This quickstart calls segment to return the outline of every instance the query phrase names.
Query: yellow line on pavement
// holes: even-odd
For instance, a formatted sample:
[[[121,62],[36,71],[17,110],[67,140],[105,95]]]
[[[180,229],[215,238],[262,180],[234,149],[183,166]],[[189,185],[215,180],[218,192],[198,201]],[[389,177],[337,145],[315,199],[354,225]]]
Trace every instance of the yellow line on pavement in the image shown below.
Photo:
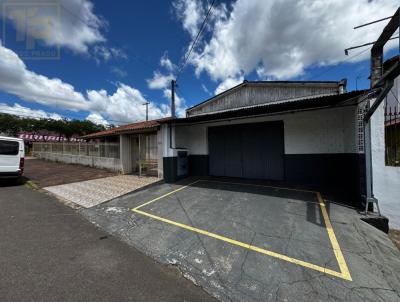
[[[352,281],[352,279],[349,270],[337,239],[330,221],[329,216],[327,212],[325,203],[320,193],[318,192],[317,191],[317,196],[325,223],[328,235],[332,245],[336,258],[340,268],[342,274],[342,278],[347,280]]]
[[[261,185],[241,183],[233,183],[220,181],[206,180],[198,180],[180,188],[153,199],[135,208],[131,209],[134,212],[162,222],[166,223],[194,232],[213,238],[238,246],[249,249],[253,251],[295,264],[327,274],[350,281],[353,281],[338,242],[334,233],[324,202],[320,193],[315,191],[311,191]],[[317,195],[318,200],[325,223],[329,238],[331,242],[335,256],[337,260],[340,270],[339,272],[320,266],[304,261],[281,254],[265,249],[242,242],[223,236],[184,224],[161,217],[139,210],[141,208],[156,201],[182,190],[192,185],[201,181],[206,182],[210,182],[256,186],[296,191],[313,193]]]
[[[138,206],[131,210],[136,210],[154,202],[168,196],[173,194],[186,188],[192,185],[201,181],[202,180],[198,180],[196,181],[191,183],[187,185],[181,187],[175,190],[158,197],[151,200],[143,204]]]
[[[27,181],[26,181],[24,185],[25,185],[25,187],[35,190],[39,190],[39,187],[33,182],[29,180]]]
[[[164,218],[136,209],[132,209],[132,211],[157,220],[185,229],[213,238],[232,244],[238,246],[252,250],[266,255],[286,261],[292,263],[311,269],[338,277],[343,278],[342,273],[338,272],[316,265],[284,255],[261,248],[242,242],[210,232],[197,228],[184,224],[180,223]]]

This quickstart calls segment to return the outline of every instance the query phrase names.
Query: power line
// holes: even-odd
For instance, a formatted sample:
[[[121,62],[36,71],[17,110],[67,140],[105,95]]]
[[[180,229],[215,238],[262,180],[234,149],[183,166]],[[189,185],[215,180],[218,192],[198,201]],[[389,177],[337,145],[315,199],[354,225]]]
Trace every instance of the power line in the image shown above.
[[[187,54],[178,70],[176,78],[176,82],[177,81],[181,73],[188,62],[188,61],[193,50],[196,44],[204,29],[207,22],[209,16],[214,5],[215,1],[216,0],[213,0],[210,5],[207,12],[202,24],[194,40],[193,41],[191,46]]]
[[[317,78],[322,75],[334,69],[339,67],[340,65],[341,64],[351,60],[352,59],[361,55],[367,51],[371,49],[372,48],[368,48],[360,52],[355,54],[352,56],[348,57],[344,60],[340,62],[336,65],[329,68],[320,73],[309,78],[306,80],[311,80]]]

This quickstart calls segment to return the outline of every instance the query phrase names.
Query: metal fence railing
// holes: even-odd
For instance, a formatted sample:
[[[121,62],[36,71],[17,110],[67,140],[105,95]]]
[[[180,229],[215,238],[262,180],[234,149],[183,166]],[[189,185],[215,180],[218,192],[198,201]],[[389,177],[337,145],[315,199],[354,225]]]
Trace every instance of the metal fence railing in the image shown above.
[[[138,171],[140,176],[143,174],[157,176],[158,174],[158,155],[157,138],[157,134],[149,134],[147,135],[139,135],[138,139],[138,143],[135,149],[136,149],[139,155],[137,163],[138,167]]]
[[[51,143],[33,142],[33,154],[41,152],[53,153],[58,154],[63,154],[83,156],[101,157],[110,158],[120,158],[120,147],[119,143],[61,143]]]
[[[397,107],[386,107],[385,112],[385,162],[387,166],[400,166],[400,108],[396,106]]]

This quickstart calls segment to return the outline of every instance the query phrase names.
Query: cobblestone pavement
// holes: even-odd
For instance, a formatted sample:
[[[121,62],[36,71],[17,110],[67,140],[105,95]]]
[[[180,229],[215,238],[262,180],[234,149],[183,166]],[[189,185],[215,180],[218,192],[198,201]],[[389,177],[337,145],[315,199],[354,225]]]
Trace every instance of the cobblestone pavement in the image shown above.
[[[82,207],[87,208],[91,207],[123,195],[156,182],[160,180],[155,177],[141,177],[134,175],[118,175],[120,176],[109,177],[98,179],[72,183],[68,184],[46,187],[44,189],[70,202],[72,202]]]

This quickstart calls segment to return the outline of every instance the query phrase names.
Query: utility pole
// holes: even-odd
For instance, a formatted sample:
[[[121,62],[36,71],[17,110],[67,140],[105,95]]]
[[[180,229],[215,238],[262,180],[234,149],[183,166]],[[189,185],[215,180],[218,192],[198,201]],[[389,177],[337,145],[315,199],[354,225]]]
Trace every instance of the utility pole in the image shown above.
[[[175,80],[171,80],[171,107],[170,105],[171,109],[171,117],[174,118],[176,117],[175,108],[175,94],[176,82]]]
[[[146,121],[148,121],[148,107],[150,103],[148,102],[147,102],[142,105],[146,106]]]

